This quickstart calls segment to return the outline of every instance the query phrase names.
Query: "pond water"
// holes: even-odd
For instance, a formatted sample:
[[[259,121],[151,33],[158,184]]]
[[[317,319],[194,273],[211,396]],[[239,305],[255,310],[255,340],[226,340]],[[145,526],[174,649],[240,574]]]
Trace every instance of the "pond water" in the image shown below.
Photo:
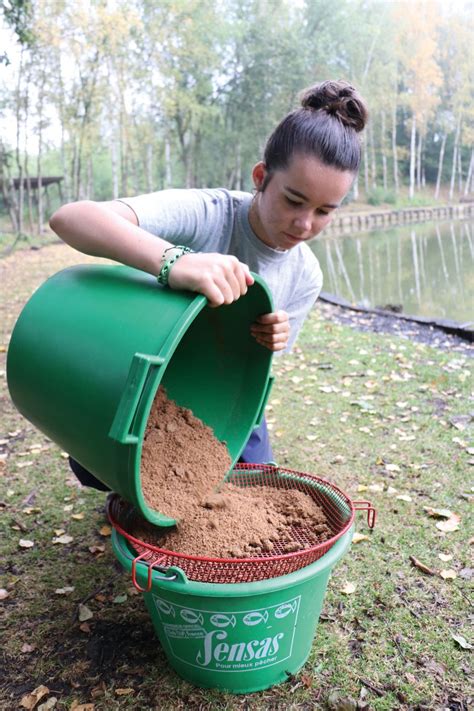
[[[457,220],[434,222],[396,227],[391,229],[338,237],[332,236],[321,236],[309,244],[319,260],[324,276],[324,290],[345,298],[353,303],[373,307],[383,307],[389,305],[400,305],[405,314],[451,319],[463,323],[474,321],[474,222]]]

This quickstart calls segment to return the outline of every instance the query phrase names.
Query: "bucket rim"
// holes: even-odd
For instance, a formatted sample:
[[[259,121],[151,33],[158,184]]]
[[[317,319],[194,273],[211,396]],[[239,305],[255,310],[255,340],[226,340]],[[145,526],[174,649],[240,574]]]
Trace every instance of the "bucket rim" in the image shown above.
[[[213,583],[191,580],[183,574],[169,579],[157,570],[152,570],[152,591],[157,586],[170,591],[175,590],[182,594],[194,594],[202,596],[207,595],[225,597],[249,596],[281,590],[303,582],[318,575],[328,569],[332,569],[338,561],[349,550],[355,530],[355,525],[353,521],[350,527],[322,557],[306,566],[285,575],[250,582],[228,583]],[[113,550],[119,562],[131,574],[133,562],[137,557],[126,538],[114,528],[111,537]],[[140,560],[136,565],[136,572],[142,583],[147,580],[149,566]],[[173,566],[170,570],[171,574],[177,567]]]

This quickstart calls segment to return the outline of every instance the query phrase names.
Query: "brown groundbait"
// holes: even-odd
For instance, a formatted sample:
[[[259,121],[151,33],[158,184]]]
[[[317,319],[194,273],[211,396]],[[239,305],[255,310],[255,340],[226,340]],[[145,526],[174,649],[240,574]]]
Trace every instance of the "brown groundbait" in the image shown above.
[[[221,483],[232,465],[226,447],[214,437],[213,431],[189,411],[168,399],[161,387],[152,408],[145,435],[142,456],[142,486],[145,498],[150,507],[178,520],[178,526],[162,531],[143,522],[135,525],[132,536],[160,548],[191,555],[230,558],[246,558],[277,553],[292,553],[324,542],[333,536],[324,511],[308,494],[300,490],[257,485],[242,487]],[[295,526],[305,528],[304,540],[295,535]]]

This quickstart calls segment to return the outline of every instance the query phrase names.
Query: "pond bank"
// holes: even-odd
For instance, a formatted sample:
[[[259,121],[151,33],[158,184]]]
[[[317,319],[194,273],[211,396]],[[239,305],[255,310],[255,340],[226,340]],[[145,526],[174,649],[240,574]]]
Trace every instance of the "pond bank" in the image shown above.
[[[409,207],[398,209],[383,209],[359,212],[339,212],[325,229],[325,234],[332,234],[337,235],[369,231],[373,229],[436,220],[449,219],[466,219],[474,217],[474,202],[447,205],[416,207]]]
[[[462,353],[474,357],[474,331],[455,322],[444,322],[421,317],[414,317],[396,313],[387,309],[360,307],[354,306],[345,300],[323,291],[314,307],[321,312],[325,319],[338,323],[348,325],[356,330],[377,333],[390,333],[443,350]],[[447,330],[450,323],[454,325],[452,330]]]

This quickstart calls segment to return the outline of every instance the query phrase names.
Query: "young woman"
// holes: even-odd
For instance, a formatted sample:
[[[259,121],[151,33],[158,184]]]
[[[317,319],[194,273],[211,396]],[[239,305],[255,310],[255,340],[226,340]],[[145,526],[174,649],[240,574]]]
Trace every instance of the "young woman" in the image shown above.
[[[68,244],[87,254],[109,258],[156,275],[160,283],[171,289],[187,289],[205,295],[213,307],[231,303],[244,294],[253,282],[251,271],[263,276],[271,290],[276,311],[261,316],[251,329],[256,341],[273,351],[289,350],[322,287],[322,276],[318,261],[305,243],[323,230],[349,190],[358,171],[361,153],[359,136],[368,118],[364,101],[353,87],[345,81],[327,81],[303,91],[300,107],[283,118],[267,141],[263,158],[252,169],[255,194],[221,189],[168,190],[102,203],[86,201],[64,205],[51,217],[50,226]],[[265,423],[253,433],[242,455],[242,461],[267,462],[273,459]]]

